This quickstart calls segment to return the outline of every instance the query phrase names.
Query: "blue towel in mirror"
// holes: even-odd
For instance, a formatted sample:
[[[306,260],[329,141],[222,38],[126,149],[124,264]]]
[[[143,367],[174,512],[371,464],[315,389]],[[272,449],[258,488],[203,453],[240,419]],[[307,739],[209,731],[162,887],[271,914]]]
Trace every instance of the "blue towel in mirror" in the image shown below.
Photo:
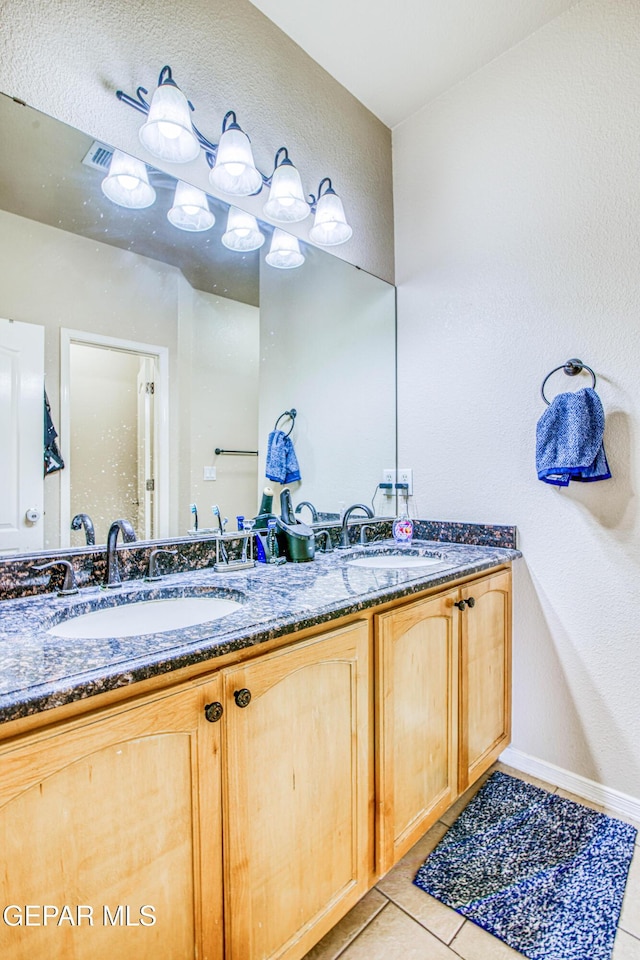
[[[301,480],[301,475],[297,459],[291,439],[281,430],[274,430],[269,434],[268,441],[265,472],[266,477],[271,480],[283,484],[287,484]]]
[[[603,444],[605,417],[601,401],[594,389],[590,387],[578,391],[558,394],[538,421],[536,435],[536,465],[539,479],[547,483],[560,486],[567,486],[571,480],[590,482],[611,478]]]

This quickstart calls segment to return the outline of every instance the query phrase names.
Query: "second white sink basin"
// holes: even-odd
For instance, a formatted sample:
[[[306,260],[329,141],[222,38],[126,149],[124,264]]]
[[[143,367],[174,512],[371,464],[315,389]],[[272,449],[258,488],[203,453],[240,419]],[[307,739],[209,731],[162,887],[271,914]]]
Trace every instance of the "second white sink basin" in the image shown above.
[[[376,554],[369,556],[361,556],[347,561],[349,565],[368,568],[400,569],[404,568],[425,567],[442,564],[442,559],[438,557],[408,555],[386,554]]]
[[[224,617],[240,608],[241,604],[234,600],[217,597],[202,597],[180,596],[171,598],[130,602],[97,610],[64,620],[50,629],[47,634],[57,637],[95,639],[120,638],[166,632],[193,626]]]

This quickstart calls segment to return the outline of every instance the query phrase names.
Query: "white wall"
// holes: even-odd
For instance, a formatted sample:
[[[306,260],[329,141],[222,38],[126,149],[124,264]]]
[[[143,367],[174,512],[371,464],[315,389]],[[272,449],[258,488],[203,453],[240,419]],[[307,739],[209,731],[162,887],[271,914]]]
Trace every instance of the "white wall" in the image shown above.
[[[267,438],[280,414],[293,407],[298,411],[292,436],[302,480],[291,485],[294,503],[308,499],[321,511],[338,513],[341,503],[370,502],[384,469],[395,465],[395,290],[390,284],[316,251],[310,251],[303,266],[290,270],[272,269],[261,260],[260,357],[260,447],[259,484],[263,489]],[[377,498],[376,513],[389,515],[391,511],[381,496]],[[279,508],[280,485],[269,482],[276,495],[275,506]],[[286,432],[292,424],[284,419],[278,426]],[[306,510],[301,519],[309,520]]]
[[[143,117],[115,99],[117,88],[133,95],[140,84],[152,93],[162,66],[171,64],[175,79],[196,106],[195,122],[210,139],[217,141],[224,113],[231,108],[237,111],[239,124],[250,134],[258,167],[266,174],[271,172],[276,150],[284,143],[301,172],[306,192],[316,193],[320,179],[329,175],[342,198],[355,233],[352,239],[333,253],[393,282],[393,218],[391,184],[391,137],[388,129],[247,0],[145,0],[141,3],[109,0],[6,0],[2,4],[2,55],[0,59],[0,90],[115,146],[143,156],[137,133]],[[205,155],[180,167],[182,177],[209,190]],[[238,205],[259,214],[265,197],[238,201]],[[310,221],[291,225],[290,231],[306,238]]]
[[[640,370],[640,6],[636,0],[585,0],[394,130],[397,279],[399,286],[399,378],[400,462],[414,467],[418,515],[435,518],[517,524],[525,559],[516,564],[514,639],[514,746],[524,752],[640,798],[640,535],[636,493],[640,479],[638,385]],[[613,480],[558,490],[536,480],[534,457],[536,421],[544,409],[538,390],[547,371],[576,355],[595,368],[607,418],[605,439]],[[548,386],[551,394],[577,385],[559,372]]]

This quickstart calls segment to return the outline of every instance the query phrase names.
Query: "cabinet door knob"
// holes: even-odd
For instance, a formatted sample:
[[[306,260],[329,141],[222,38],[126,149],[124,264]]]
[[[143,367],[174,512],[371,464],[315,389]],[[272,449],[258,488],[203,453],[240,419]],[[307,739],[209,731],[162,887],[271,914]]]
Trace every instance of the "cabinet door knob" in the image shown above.
[[[216,701],[205,705],[204,710],[206,720],[212,723],[219,721],[223,713],[223,706],[220,702]]]
[[[248,706],[251,700],[251,692],[246,688],[242,688],[242,689],[234,691],[234,696],[237,706],[243,708]]]
[[[471,597],[467,598],[467,604],[469,608],[473,608],[474,607],[476,602],[474,597]]]
[[[463,599],[456,602],[454,602],[454,606],[458,608],[461,612],[465,609],[466,605],[466,601]]]

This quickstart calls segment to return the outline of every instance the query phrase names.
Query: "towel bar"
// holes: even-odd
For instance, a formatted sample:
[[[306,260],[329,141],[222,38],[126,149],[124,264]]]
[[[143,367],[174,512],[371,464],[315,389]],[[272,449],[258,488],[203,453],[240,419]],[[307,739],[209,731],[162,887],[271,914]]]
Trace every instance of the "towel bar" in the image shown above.
[[[544,390],[545,385],[551,376],[558,371],[563,370],[567,376],[574,376],[580,373],[583,369],[588,371],[591,374],[593,381],[592,387],[595,388],[596,384],[596,376],[593,369],[578,359],[574,358],[567,361],[566,363],[555,368],[547,374],[542,383],[541,390],[541,394],[542,398],[547,405],[550,405],[550,401],[546,397]]]

